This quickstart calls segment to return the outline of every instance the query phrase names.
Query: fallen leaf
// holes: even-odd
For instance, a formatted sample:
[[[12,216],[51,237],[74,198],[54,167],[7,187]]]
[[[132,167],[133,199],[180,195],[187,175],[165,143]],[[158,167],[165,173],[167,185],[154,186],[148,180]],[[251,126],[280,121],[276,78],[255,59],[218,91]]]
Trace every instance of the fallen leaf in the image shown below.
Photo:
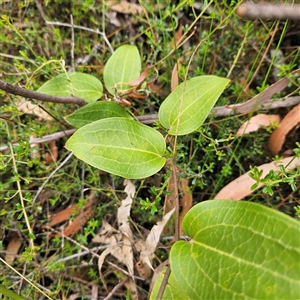
[[[99,233],[94,237],[92,241],[98,243],[110,244],[111,246],[104,251],[100,256],[98,263],[99,272],[101,277],[101,269],[104,261],[107,255],[111,254],[115,257],[122,263],[126,265],[130,275],[134,275],[134,266],[133,247],[134,241],[132,232],[129,224],[130,212],[131,208],[132,200],[135,194],[135,186],[130,180],[126,179],[124,181],[124,185],[126,185],[124,190],[127,196],[122,202],[118,210],[117,216],[118,230],[114,228],[105,220],[102,221],[102,227]],[[122,240],[123,244],[119,244]]]
[[[179,71],[181,67],[181,63],[183,59],[182,57],[180,58],[179,58],[174,66],[172,71],[171,82],[171,93],[179,84],[179,80],[178,71]]]
[[[144,70],[146,71],[142,72],[140,76],[136,79],[131,81],[132,82],[127,83],[127,85],[132,86],[137,86],[144,82],[147,77],[149,72],[151,68],[149,66]]]
[[[268,147],[272,155],[277,155],[281,149],[283,145],[287,135],[290,131],[300,123],[300,104],[299,104],[290,111],[283,119],[280,123],[278,128],[277,128],[273,131],[271,135],[268,143]]]
[[[280,121],[281,120],[279,115],[274,115],[261,114],[254,116],[249,120],[248,120],[244,123],[242,125],[238,130],[236,134],[237,137],[241,136],[244,134],[245,134],[256,131],[263,126],[266,127],[270,125],[271,123],[275,123],[275,122],[279,123]]]
[[[16,255],[16,253],[17,255],[22,244],[22,240],[20,238],[17,233],[14,233],[11,238],[8,244],[6,249],[7,253],[5,255],[5,260],[9,265],[13,265]]]
[[[54,140],[50,142],[49,141],[49,145],[50,155],[47,151],[47,153],[45,153],[45,162],[46,164],[50,164],[52,162],[56,162],[58,157],[58,148],[56,146],[56,141]]]
[[[255,111],[260,108],[260,106],[269,100],[275,94],[280,92],[285,89],[290,82],[291,81],[289,77],[293,74],[297,74],[299,78],[300,74],[300,69],[296,69],[298,70],[293,71],[290,75],[283,78],[276,82],[259,94],[238,107],[232,106],[229,107],[233,109],[237,112],[240,113],[248,113],[252,111]]]
[[[145,242],[141,244],[141,249],[139,261],[136,266],[137,266],[137,270],[139,271],[140,276],[145,276],[145,274],[151,274],[151,270],[154,270],[152,266],[151,262],[154,257],[154,254],[162,232],[166,224],[176,209],[174,208],[166,214],[161,221],[157,222],[157,224],[153,226]]]
[[[178,189],[181,195],[182,195],[180,201],[181,210],[179,218],[180,218],[180,235],[184,234],[183,233],[181,227],[183,219],[185,215],[192,206],[192,203],[193,199],[191,191],[189,189],[188,184],[188,180],[179,176],[175,179],[179,178],[178,183]],[[173,173],[171,173],[168,184],[167,192],[168,192],[165,198],[164,207],[164,215],[174,208],[176,204],[175,205],[174,196],[174,191],[175,187]],[[175,230],[175,220],[176,219],[172,218],[169,223],[168,225],[169,226],[164,229],[164,233],[167,234],[174,234]],[[177,168],[176,169],[176,174],[178,175],[181,169]]]
[[[105,4],[112,10],[120,13],[127,14],[131,14],[135,15],[144,13],[143,12],[143,9],[139,4],[131,3],[127,1],[117,1],[113,0],[111,1],[106,1]]]
[[[249,176],[250,170],[244,174],[228,184],[214,197],[214,199],[227,200],[240,200],[252,193],[263,186],[263,184],[259,184],[254,190],[251,190],[251,187],[257,182]],[[288,171],[293,169],[300,165],[300,159],[292,156],[293,157],[288,157],[283,159],[279,161],[267,163],[257,167],[258,169],[263,171],[262,178],[264,178],[271,170],[276,171],[280,171],[280,165],[285,166],[285,170]]]
[[[95,197],[95,193],[93,191],[86,200],[85,206],[85,210],[81,213],[80,214],[80,210],[77,205],[73,205],[61,211],[52,217],[51,216],[51,220],[47,225],[43,225],[42,228],[52,227],[58,224],[67,220],[71,217],[71,215],[75,213],[79,213],[77,217],[70,224],[64,228],[63,234],[66,236],[70,236],[74,234],[82,228],[82,227],[87,221],[94,213],[94,209],[93,208],[97,201],[97,197]],[[52,235],[55,236],[59,236],[62,234],[55,234],[57,235]]]
[[[52,117],[43,110],[37,105],[34,104],[30,101],[28,101],[23,98],[22,97],[20,101],[16,103],[17,106],[19,111],[29,114],[31,114],[36,115],[39,119],[40,120],[48,120],[48,121],[52,120]]]

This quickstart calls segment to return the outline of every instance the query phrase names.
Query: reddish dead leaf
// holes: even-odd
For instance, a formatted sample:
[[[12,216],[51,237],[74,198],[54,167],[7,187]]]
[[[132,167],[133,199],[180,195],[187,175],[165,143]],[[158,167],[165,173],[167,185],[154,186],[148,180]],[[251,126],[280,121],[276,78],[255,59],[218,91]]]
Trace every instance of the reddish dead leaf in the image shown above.
[[[279,123],[280,121],[281,120],[279,115],[273,115],[259,114],[246,121],[238,130],[236,134],[237,137],[241,136],[244,134],[245,134],[256,131],[261,127],[263,126],[266,127],[270,125],[271,123],[275,123],[275,122]]]
[[[58,147],[57,149],[56,144],[55,140],[54,140],[49,143],[50,154],[48,153],[45,154],[45,162],[46,164],[50,164],[52,162],[56,162],[58,157]]]
[[[188,180],[184,178],[179,177],[178,186],[179,192],[184,196],[182,196],[180,201],[180,205],[182,209],[180,213],[180,235],[184,234],[183,233],[181,227],[183,218],[191,207],[192,207],[192,200],[193,200],[191,191],[189,189],[188,184]],[[168,189],[166,190],[170,193],[165,197],[164,210],[164,215],[173,209],[175,206],[174,192],[175,188],[173,173],[170,176],[168,184]],[[164,234],[174,234],[175,221],[174,217],[172,217],[168,225],[169,226],[164,229]],[[176,169],[177,175],[180,171],[179,168]]]
[[[70,236],[80,230],[80,229],[94,213],[94,209],[93,208],[96,203],[97,199],[94,192],[86,199],[85,207],[85,211],[84,209],[83,214],[80,213],[79,214],[80,210],[77,205],[73,205],[67,208],[55,215],[52,219],[49,224],[43,226],[42,228],[45,228],[54,226],[60,223],[69,219],[73,213],[79,213],[75,220],[70,224],[64,228],[64,232],[63,232],[65,236]],[[54,236],[60,236],[60,234],[58,234]]]
[[[9,252],[5,254],[5,261],[10,265],[12,265],[15,259],[15,255],[18,254],[20,248],[22,244],[22,241],[19,236],[15,233],[12,237],[9,242],[6,251]]]
[[[181,18],[178,26],[178,28],[175,34],[174,39],[171,43],[172,44],[170,44],[173,49],[178,46],[181,40],[183,35],[182,20]]]
[[[286,137],[289,132],[300,123],[300,104],[299,104],[290,111],[283,119],[279,125],[279,127],[274,130],[271,135],[268,143],[268,147],[272,155],[277,155],[281,149],[284,143]]]
[[[240,200],[247,196],[251,194],[256,190],[262,187],[264,185],[260,183],[257,188],[253,190],[250,189],[256,181],[249,176],[249,170],[248,172],[239,177],[224,187],[213,199],[228,200]],[[258,166],[258,170],[263,170],[262,178],[264,178],[271,170],[276,171],[280,171],[280,165],[285,166],[285,170],[288,171],[293,169],[300,165],[300,159],[292,156],[293,157],[288,157],[276,162],[269,163]]]
[[[126,1],[119,1],[114,0],[110,1],[106,1],[105,4],[112,10],[120,13],[127,14],[131,14],[135,15],[144,13],[143,12],[143,8],[140,5]]]
[[[261,93],[238,107],[230,106],[230,108],[234,109],[236,112],[241,113],[248,113],[252,111],[256,111],[261,105],[269,100],[275,94],[280,92],[285,89],[290,82],[291,81],[289,77],[285,77],[280,80],[276,82],[266,89]],[[300,77],[300,69],[296,70],[290,74],[296,74]]]
[[[152,67],[147,67],[144,72],[142,72],[140,76],[136,79],[128,83],[127,84],[127,85],[132,86],[137,86],[144,82],[147,77],[149,72],[151,68]]]
[[[181,63],[183,58],[181,58],[183,57],[179,58],[177,62],[174,66],[172,71],[171,82],[171,91],[173,91],[179,84],[179,80],[178,71],[179,71],[181,67]]]

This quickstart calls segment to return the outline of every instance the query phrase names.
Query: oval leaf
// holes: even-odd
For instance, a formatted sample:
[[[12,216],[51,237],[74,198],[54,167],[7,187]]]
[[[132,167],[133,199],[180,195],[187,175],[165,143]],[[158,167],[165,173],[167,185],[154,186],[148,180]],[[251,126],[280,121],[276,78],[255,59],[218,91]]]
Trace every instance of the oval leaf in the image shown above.
[[[48,81],[40,87],[37,91],[46,94],[56,96],[69,96],[73,95],[81,98],[85,100],[89,103],[94,102],[102,96],[103,92],[103,87],[100,81],[95,77],[91,75],[78,72],[70,72],[68,74],[68,78],[66,74],[61,74]]]
[[[176,242],[171,250],[170,257],[171,269],[176,281],[191,299],[298,299],[300,287],[299,273],[300,267],[300,252],[299,245],[300,223],[284,214],[255,203],[219,200],[201,202],[191,209],[186,216],[183,223],[183,231],[193,239],[189,242],[183,241]]]
[[[141,68],[141,59],[137,47],[129,45],[125,45],[118,48],[113,54],[107,62],[103,73],[105,85],[110,94],[115,95],[116,93],[115,87],[119,89],[124,90],[130,89],[131,87],[125,84],[136,79],[140,76]]]
[[[152,175],[160,170],[164,165],[166,160],[162,155],[164,154],[166,147],[163,136],[156,130],[133,120],[122,118],[109,118],[97,121],[80,128],[66,143],[66,148],[74,153],[78,158],[95,167],[105,171],[125,178],[136,179],[144,178]]]
[[[88,124],[102,119],[116,117],[132,118],[130,114],[120,105],[115,102],[107,101],[101,101],[97,102],[88,104],[77,110],[72,114],[66,117],[65,118],[67,122],[76,128],[82,127]]]
[[[219,97],[225,88],[229,81],[228,79],[208,75],[206,76],[201,76],[193,78],[179,85],[165,100],[162,104],[159,110],[159,121],[165,128],[169,129],[168,133],[172,135],[179,134],[177,135],[182,135],[190,133],[194,131],[201,126]],[[178,131],[176,129],[178,124]]]

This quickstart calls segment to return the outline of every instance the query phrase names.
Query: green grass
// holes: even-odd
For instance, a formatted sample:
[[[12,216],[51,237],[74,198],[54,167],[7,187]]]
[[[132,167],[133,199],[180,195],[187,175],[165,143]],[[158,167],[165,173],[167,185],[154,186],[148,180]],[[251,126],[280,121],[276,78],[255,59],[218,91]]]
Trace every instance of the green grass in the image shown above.
[[[39,286],[52,300],[77,293],[83,297],[91,293],[91,283],[98,285],[100,295],[107,295],[99,277],[97,263],[90,255],[55,264],[57,260],[76,254],[84,247],[92,248],[91,239],[101,226],[103,216],[110,213],[114,222],[119,201],[124,197],[122,179],[100,171],[87,165],[73,157],[51,178],[38,199],[33,204],[33,199],[38,189],[68,155],[64,147],[67,137],[56,141],[59,156],[57,161],[46,165],[44,158],[50,147],[44,142],[38,150],[39,156],[33,157],[34,149],[27,144],[31,136],[38,137],[69,129],[62,117],[73,112],[77,106],[43,103],[38,104],[53,116],[53,121],[40,121],[37,116],[18,111],[19,96],[9,95],[0,91],[0,112],[2,120],[0,124],[1,146],[18,142],[20,146],[12,146],[0,155],[0,283],[28,299],[40,299]],[[283,76],[295,69],[300,56],[299,44],[293,45],[293,30],[297,25],[292,22],[250,21],[240,19],[233,13],[238,1],[211,1],[210,10],[204,12],[192,6],[192,1],[178,1],[174,5],[167,1],[156,1],[165,7],[160,9],[150,1],[139,1],[148,14],[124,15],[118,13],[117,18],[121,23],[121,27],[113,26],[105,14],[108,9],[104,4],[94,5],[94,1],[45,1],[43,8],[48,20],[69,23],[72,12],[74,24],[105,32],[113,48],[130,43],[137,45],[143,59],[142,66],[155,65],[159,73],[157,85],[162,85],[158,93],[152,93],[147,100],[133,100],[131,111],[139,115],[157,112],[160,105],[169,93],[172,70],[178,59],[182,58],[179,74],[182,83],[188,73],[188,78],[205,74],[218,75],[232,80],[216,105],[236,104],[246,101],[275,81],[271,75],[275,62],[266,51],[267,46],[284,51],[284,62],[281,66]],[[211,115],[197,132],[178,139],[176,163],[181,167],[182,176],[190,179],[190,185],[195,203],[212,198],[224,186],[256,165],[270,162],[272,158],[266,146],[269,136],[268,132],[261,130],[237,139],[233,135],[248,116],[237,115],[218,118]],[[1,79],[35,90],[48,80],[63,72],[59,61],[64,58],[67,70],[71,67],[71,28],[58,26],[46,26],[33,0],[18,1],[2,1],[0,27],[0,69]],[[82,203],[92,189],[97,193],[98,203],[93,216],[80,232],[68,240],[49,238],[49,233],[41,227],[48,223],[47,218],[73,204]],[[164,201],[157,205],[160,212],[152,216],[149,210],[142,210],[139,200],[156,201],[158,192],[163,199],[168,172],[164,170],[157,175],[135,183],[138,191],[131,216],[133,223],[148,229],[160,219]],[[109,47],[97,33],[74,29],[74,61],[89,54],[94,46],[99,43],[99,50],[88,65],[77,65],[76,70],[94,75],[102,81],[103,68],[110,55]],[[273,196],[259,190],[248,197],[250,201],[258,202],[295,216],[300,192],[293,191],[288,183],[273,187]],[[6,249],[14,232],[23,240],[19,253],[11,266],[4,265]],[[171,47],[181,17],[186,43],[177,49]],[[108,287],[116,286],[122,273],[113,273],[106,265],[103,272]],[[279,95],[296,94],[297,83]],[[290,109],[282,108],[271,112],[284,116]],[[149,286],[142,282],[137,282],[141,289],[145,289],[144,298]],[[34,285],[24,284],[17,271]],[[122,291],[117,298],[126,299],[126,290]],[[197,48],[196,53],[190,62],[192,53]],[[297,176],[294,183],[299,187]],[[250,88],[244,91],[248,83]]]

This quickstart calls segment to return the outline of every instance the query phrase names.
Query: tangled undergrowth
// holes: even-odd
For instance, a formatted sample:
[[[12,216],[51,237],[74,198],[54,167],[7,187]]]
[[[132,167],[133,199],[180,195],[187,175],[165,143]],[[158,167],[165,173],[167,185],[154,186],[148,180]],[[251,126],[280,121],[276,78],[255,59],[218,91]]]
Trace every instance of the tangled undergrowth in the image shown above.
[[[140,51],[143,69],[155,65],[158,74],[149,74],[155,79],[149,87],[149,96],[141,99],[124,95],[125,100],[130,102],[129,111],[136,116],[154,115],[177,81],[184,82],[185,76],[192,77],[206,74],[226,77],[232,81],[216,104],[226,110],[224,106],[244,103],[299,68],[300,54],[300,27],[297,21],[246,20],[236,16],[235,10],[240,1],[156,1],[133,1],[120,7],[112,1],[59,1],[18,0],[1,2],[0,38],[1,44],[0,63],[0,79],[12,84],[22,86],[30,90],[37,90],[48,80],[67,71],[74,70],[93,75],[103,82],[103,70],[112,51],[125,44],[136,45]],[[111,224],[117,220],[117,207],[126,196],[122,178],[98,170],[70,156],[64,146],[72,129],[63,118],[79,108],[73,104],[60,104],[32,101],[40,109],[34,111],[22,97],[0,91],[1,110],[0,229],[0,255],[1,259],[0,284],[10,288],[27,299],[103,299],[109,295],[112,299],[130,299],[130,288],[126,284],[126,269],[113,256],[107,257],[102,269],[102,278],[99,274],[97,260],[101,252],[94,238],[105,220]],[[178,137],[176,149],[179,178],[188,186],[193,204],[214,198],[221,189],[252,168],[253,178],[257,178],[255,167],[292,155],[299,149],[297,126],[293,126],[281,140],[282,146],[276,154],[268,145],[269,138],[279,124],[274,122],[237,137],[236,133],[242,124],[253,116],[261,114],[276,115],[283,119],[299,101],[290,105],[258,109],[249,113],[226,113],[221,115],[215,110],[198,130],[188,136]],[[130,221],[136,235],[140,239],[146,236],[153,225],[162,218],[165,204],[172,189],[168,184],[170,172],[167,167],[154,176],[133,182],[137,191],[131,208]],[[288,173],[272,174],[263,188],[246,193],[245,200],[262,204],[296,218],[300,213],[298,171],[296,167]],[[174,232],[169,229],[160,243],[153,264],[154,268],[167,259]],[[299,78],[295,75],[283,90],[272,94],[273,99],[299,98]],[[148,297],[150,281],[136,277],[140,300]],[[49,139],[42,142],[36,140],[50,135]],[[184,198],[186,191],[182,188],[180,196]],[[153,127],[163,130],[155,121]],[[62,219],[54,219],[55,214]]]

